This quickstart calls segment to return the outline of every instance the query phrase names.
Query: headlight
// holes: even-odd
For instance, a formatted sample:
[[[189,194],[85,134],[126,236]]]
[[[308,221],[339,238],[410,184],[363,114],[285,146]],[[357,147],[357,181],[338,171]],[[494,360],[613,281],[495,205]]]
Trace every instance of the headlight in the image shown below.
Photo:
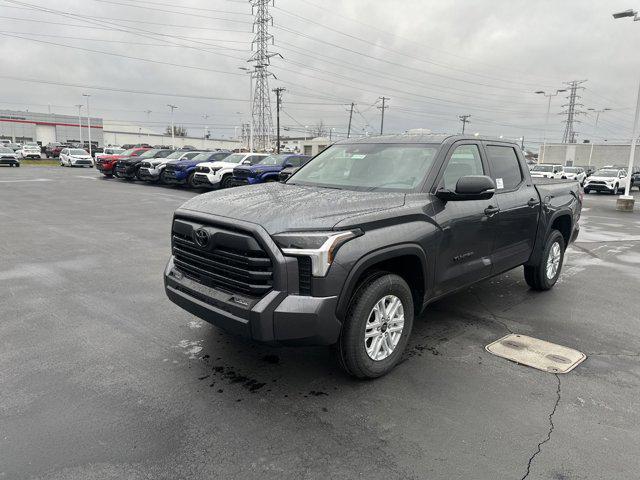
[[[352,239],[362,235],[361,230],[352,230],[354,231],[326,232],[285,232],[274,235],[273,238],[285,255],[296,256],[307,256],[311,258],[312,264],[312,276],[319,277],[325,276],[334,259],[336,252],[341,245]]]

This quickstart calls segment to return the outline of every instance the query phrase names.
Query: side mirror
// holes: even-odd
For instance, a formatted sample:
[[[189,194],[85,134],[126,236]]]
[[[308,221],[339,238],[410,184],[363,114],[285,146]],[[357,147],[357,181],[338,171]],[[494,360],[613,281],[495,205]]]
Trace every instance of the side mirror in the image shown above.
[[[489,199],[493,197],[496,187],[494,182],[490,177],[482,175],[470,175],[461,177],[457,182],[455,192],[445,189],[438,190],[435,195],[442,200],[449,201],[480,200]]]
[[[247,159],[247,160],[242,161],[242,165],[251,165],[251,161]]]
[[[289,168],[294,166],[290,163],[285,163],[284,166],[284,168]]]

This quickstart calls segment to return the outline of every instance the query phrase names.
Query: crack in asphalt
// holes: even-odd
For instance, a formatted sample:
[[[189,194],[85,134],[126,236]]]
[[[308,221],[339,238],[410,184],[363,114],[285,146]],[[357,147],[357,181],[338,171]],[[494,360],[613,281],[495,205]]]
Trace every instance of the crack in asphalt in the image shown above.
[[[514,333],[504,321],[498,319],[497,315],[487,307],[476,292],[471,292],[476,298],[481,307],[491,316],[494,322],[499,324],[505,328],[508,332],[512,334]]]
[[[530,474],[531,469],[533,461],[537,455],[541,453],[541,449],[543,445],[550,441],[553,430],[554,432],[555,426],[553,420],[553,416],[555,415],[557,408],[561,399],[561,383],[559,375],[555,374],[557,381],[557,396],[556,401],[552,410],[548,417],[549,423],[549,429],[547,435],[545,439],[538,443],[536,451],[532,454],[528,461],[527,467],[525,475],[521,477],[521,480],[525,480]]]
[[[599,356],[630,357],[640,357],[640,353],[613,353],[601,352],[597,352],[595,353],[589,353],[588,356]]]

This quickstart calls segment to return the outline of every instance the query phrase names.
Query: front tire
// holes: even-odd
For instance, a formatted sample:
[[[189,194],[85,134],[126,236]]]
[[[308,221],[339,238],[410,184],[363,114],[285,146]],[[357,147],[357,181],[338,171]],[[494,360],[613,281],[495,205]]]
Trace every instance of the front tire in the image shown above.
[[[551,289],[557,281],[560,275],[563,263],[565,250],[566,247],[564,238],[558,230],[552,230],[548,238],[541,258],[538,264],[533,266],[524,266],[525,281],[533,290],[544,291]]]
[[[232,187],[232,178],[233,178],[231,174],[224,175],[220,183],[220,189],[224,189]]]
[[[352,298],[339,340],[338,351],[341,363],[346,372],[357,378],[375,378],[386,374],[392,370],[400,359],[406,347],[412,328],[414,315],[413,300],[411,289],[402,277],[394,274],[383,274],[365,282],[357,289]]]

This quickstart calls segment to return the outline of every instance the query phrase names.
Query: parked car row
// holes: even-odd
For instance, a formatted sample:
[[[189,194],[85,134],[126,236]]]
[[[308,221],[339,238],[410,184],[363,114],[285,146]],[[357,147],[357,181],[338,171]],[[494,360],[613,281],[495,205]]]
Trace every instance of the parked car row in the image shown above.
[[[282,174],[284,179],[309,160],[309,156],[294,154],[282,154],[274,155],[254,152],[236,153],[221,150],[213,151],[183,150],[157,149],[142,147],[130,149],[113,155],[101,155],[96,160],[96,167],[104,176],[132,180],[137,180],[168,185],[181,185],[193,188],[228,188],[234,186],[279,181]]]

